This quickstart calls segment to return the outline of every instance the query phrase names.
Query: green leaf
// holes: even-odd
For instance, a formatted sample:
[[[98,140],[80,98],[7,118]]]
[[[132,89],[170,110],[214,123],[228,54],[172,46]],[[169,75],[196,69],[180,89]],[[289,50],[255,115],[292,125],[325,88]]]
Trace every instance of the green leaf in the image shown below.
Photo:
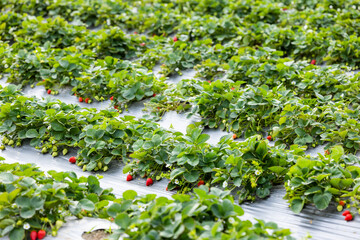
[[[184,173],[184,177],[187,181],[192,182],[194,182],[198,180],[199,176],[199,172],[195,170],[191,170],[193,171],[187,172]]]
[[[115,219],[115,223],[123,229],[127,229],[131,222],[131,220],[127,213],[122,213],[118,215]]]
[[[62,67],[66,69],[69,65],[69,62],[66,60],[59,60],[59,65]]]
[[[35,210],[34,208],[28,207],[22,207],[20,210],[20,216],[23,218],[30,218],[34,216],[36,211]]]
[[[93,202],[91,200],[87,199],[83,199],[79,201],[79,203],[82,209],[83,209],[87,211],[91,211],[95,210],[95,206]]]
[[[331,155],[330,157],[336,161],[334,162],[339,162],[340,158],[344,155],[344,150],[342,146],[333,146],[335,147],[331,148]]]
[[[107,210],[108,215],[114,218],[118,215],[117,214],[121,212],[121,204],[117,203],[113,203]]]
[[[133,190],[128,190],[123,193],[123,198],[126,200],[134,200],[137,195],[137,192]]]
[[[175,178],[179,175],[185,172],[186,170],[183,168],[177,168],[175,169],[171,172],[170,177],[171,180]]]
[[[26,133],[26,137],[29,138],[35,138],[39,136],[39,135],[36,129],[29,129]]]
[[[290,207],[293,212],[297,214],[300,213],[303,208],[304,204],[304,201],[302,199],[296,198],[297,199],[293,199],[290,204]]]
[[[59,131],[60,132],[65,130],[64,126],[60,123],[57,121],[53,121],[55,122],[51,122],[51,128],[56,131]]]
[[[20,240],[25,238],[25,230],[22,228],[16,228],[12,230],[9,235],[10,240]]]
[[[328,192],[323,192],[325,193],[318,193],[314,195],[313,200],[315,205],[317,209],[322,210],[326,209],[328,206],[332,198],[332,194]]]

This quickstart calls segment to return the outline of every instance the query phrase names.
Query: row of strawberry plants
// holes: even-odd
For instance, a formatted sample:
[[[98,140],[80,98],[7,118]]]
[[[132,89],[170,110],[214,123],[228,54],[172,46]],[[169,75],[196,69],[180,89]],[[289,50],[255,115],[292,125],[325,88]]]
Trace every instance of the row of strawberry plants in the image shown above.
[[[30,85],[34,88],[34,84],[43,85],[48,93],[56,94],[61,87],[72,87],[72,91],[79,99],[89,103],[94,100],[101,101],[112,97],[113,103],[120,108],[126,107],[128,103],[150,97],[164,89],[166,85],[162,79],[158,79],[154,74],[138,64],[133,64],[128,61],[108,56],[103,59],[99,59],[95,60],[93,52],[89,51],[83,51],[71,48],[61,49],[46,48],[36,47],[34,51],[25,50],[13,45],[16,53],[4,59],[5,72],[10,73],[7,81],[22,86]],[[6,51],[3,55],[7,55]]]
[[[5,135],[3,142],[12,146],[20,144],[27,139],[31,140],[30,144],[45,153],[49,150],[55,158],[62,149],[64,156],[70,146],[80,148],[77,158],[71,157],[68,161],[75,163],[89,171],[107,170],[113,160],[122,160],[126,165],[123,172],[128,174],[127,179],[129,181],[138,176],[147,178],[146,186],[152,185],[154,180],[169,179],[167,190],[177,190],[184,194],[201,185],[219,186],[237,193],[239,201],[251,201],[269,196],[273,185],[285,183],[287,191],[285,198],[289,199],[290,208],[298,214],[306,204],[313,203],[320,210],[326,209],[330,203],[346,203],[353,216],[359,207],[357,192],[359,175],[358,158],[352,155],[345,155],[342,146],[334,147],[323,156],[312,158],[304,155],[304,148],[293,145],[289,150],[285,150],[283,145],[272,147],[258,136],[252,137],[243,142],[234,141],[228,137],[223,138],[214,146],[205,142],[210,138],[200,128],[194,125],[189,126],[186,134],[161,129],[156,123],[144,120],[135,120],[132,116],[114,120],[118,113],[109,111],[96,112],[92,110],[81,110],[77,107],[56,102],[43,102],[33,99],[6,93],[13,88],[9,86],[0,94],[2,101],[12,101],[2,105],[0,117],[2,123],[0,129],[1,133]]]
[[[358,121],[357,113],[359,112],[358,106],[354,104],[350,107],[344,107],[342,102],[332,101],[328,98],[316,92],[318,98],[300,98],[284,87],[275,87],[271,89],[266,85],[256,87],[250,86],[241,88],[239,82],[225,81],[217,81],[210,83],[194,80],[181,85],[188,87],[184,92],[197,95],[183,97],[175,87],[170,91],[170,96],[158,96],[147,103],[147,108],[158,114],[162,114],[167,110],[175,110],[182,111],[190,108],[190,104],[194,105],[189,115],[196,114],[202,117],[201,124],[205,126],[234,132],[237,137],[248,137],[255,134],[269,134],[278,144],[285,143],[289,145],[293,144],[308,145],[314,147],[322,143],[342,144],[350,151],[355,152],[359,150]]]
[[[298,12],[294,10],[282,10],[281,4],[270,10],[277,17],[275,21],[267,21],[262,11],[266,11],[266,3],[262,2],[252,9],[249,5],[249,15],[243,15],[239,16],[228,13],[218,18],[205,15],[200,20],[197,11],[189,16],[184,13],[171,3],[166,9],[163,4],[144,3],[137,7],[136,16],[133,16],[130,10],[123,16],[124,20],[130,24],[129,28],[147,29],[150,34],[160,34],[164,31],[177,32],[180,40],[184,41],[204,39],[210,39],[215,42],[221,42],[233,40],[229,43],[244,46],[263,46],[275,48],[282,51],[296,59],[306,58],[315,58],[319,61],[325,60],[329,62],[336,62],[347,63],[357,68],[356,45],[358,41],[356,28],[343,28],[344,23],[351,25],[356,25],[356,5],[349,4],[340,11],[324,6],[325,10],[319,6],[317,10],[303,9]],[[12,38],[11,34],[21,38],[25,33],[28,38],[39,40],[53,40],[54,46],[62,46],[71,43],[67,40],[75,38],[74,34],[83,35],[87,31],[82,27],[74,27],[67,31],[61,31],[57,28],[69,29],[63,19],[56,18],[57,27],[50,22],[41,24],[41,18],[23,21],[23,29],[14,32],[14,28],[19,28],[21,17],[10,12],[8,18],[4,17],[5,31],[6,39]],[[173,15],[177,20],[171,22],[168,15]],[[115,26],[111,20],[103,26]],[[6,24],[8,20],[13,20],[10,29]],[[42,26],[39,31],[35,31],[37,25]],[[298,19],[299,13],[303,14],[302,19]],[[64,43],[58,40],[60,36]],[[150,30],[153,26],[157,29]]]
[[[9,236],[10,240],[32,239],[30,240],[42,239],[47,235],[56,236],[58,231],[71,215],[80,218],[84,216],[107,219],[114,222],[118,225],[118,229],[111,229],[110,239],[136,239],[150,237],[161,237],[177,239],[196,239],[200,236],[215,239],[252,238],[263,237],[281,239],[291,239],[289,229],[279,229],[275,223],[266,223],[260,220],[253,224],[249,221],[241,220],[240,216],[244,214],[242,208],[234,203],[233,197],[227,192],[212,187],[210,193],[208,188],[204,187],[195,190],[191,196],[180,194],[174,195],[172,200],[163,197],[157,198],[153,193],[145,196],[138,196],[136,192],[132,190],[124,191],[122,198],[116,199],[112,193],[112,189],[105,189],[101,188],[98,177],[91,176],[87,177],[77,177],[74,172],[58,172],[54,171],[44,172],[34,165],[28,164],[11,164],[1,163],[0,168],[0,194],[1,198],[0,217],[0,236]],[[182,217],[177,217],[180,212]]]
[[[204,126],[235,132],[237,136],[248,136],[258,133],[269,133],[281,143],[294,143],[303,145],[310,144],[314,146],[324,142],[329,142],[333,144],[341,143],[351,151],[357,151],[359,147],[359,137],[357,133],[358,90],[359,74],[349,74],[347,68],[341,67],[319,67],[303,62],[294,62],[290,59],[281,57],[281,53],[270,49],[263,49],[255,50],[246,48],[241,50],[238,56],[234,56],[229,62],[224,79],[211,82],[196,80],[183,80],[146,104],[148,110],[161,114],[169,110],[183,111],[193,106],[191,114],[200,114]],[[350,105],[348,108],[343,105]]]
[[[288,151],[282,149],[282,147],[270,148],[267,143],[258,137],[254,137],[243,143],[235,142],[231,139],[225,137],[215,147],[206,142],[210,136],[201,133],[202,129],[194,125],[189,125],[186,136],[181,133],[162,129],[157,124],[145,119],[137,120],[129,116],[117,119],[118,113],[113,110],[104,110],[97,112],[93,109],[82,109],[75,105],[70,105],[55,101],[43,100],[25,97],[18,94],[14,85],[10,85],[1,90],[0,98],[2,103],[0,117],[1,122],[0,131],[4,136],[3,143],[12,146],[20,146],[25,140],[30,140],[30,145],[40,150],[44,153],[50,152],[54,158],[61,152],[65,155],[70,147],[80,147],[76,161],[79,166],[88,171],[107,170],[113,160],[121,160],[127,165],[124,169],[124,173],[129,173],[131,178],[137,176],[148,177],[151,181],[166,178],[171,180],[168,186],[169,191],[176,188],[183,192],[188,192],[200,182],[210,184],[219,184],[231,188],[239,187],[240,201],[247,200],[255,200],[256,196],[263,198],[269,195],[271,187],[282,180],[285,172],[276,170],[280,167],[282,171],[292,165],[295,158],[293,152],[301,153],[303,149],[298,148]]]

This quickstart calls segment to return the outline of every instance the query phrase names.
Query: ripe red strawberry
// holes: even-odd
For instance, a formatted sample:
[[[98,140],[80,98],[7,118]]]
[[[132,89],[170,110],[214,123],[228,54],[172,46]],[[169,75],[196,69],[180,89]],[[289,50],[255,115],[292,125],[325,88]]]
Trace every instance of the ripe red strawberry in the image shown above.
[[[154,92],[153,97],[156,97],[156,93],[155,94]]]
[[[118,106],[116,105],[114,105],[114,109],[118,109]]]
[[[349,214],[351,214],[349,210],[347,210],[343,212],[342,215],[345,216]]]
[[[130,181],[134,179],[133,178],[132,175],[128,174],[126,180],[126,181]]]
[[[173,39],[174,42],[177,42],[178,40],[177,36],[174,36]]]
[[[232,138],[235,139],[237,138],[237,135],[235,134],[233,134]]]
[[[149,177],[146,181],[146,186],[149,186],[153,184],[153,180],[150,178]]]
[[[87,99],[86,97],[85,102],[88,103],[90,99],[88,97]]]
[[[146,44],[144,43],[140,43],[140,46],[144,47]]]
[[[36,240],[38,236],[37,232],[34,230],[35,231],[31,231],[30,235],[30,239],[32,240]]]
[[[111,102],[114,98],[114,96],[111,96],[110,98]]]
[[[38,239],[43,239],[46,235],[46,234],[45,230],[39,230],[38,233]]]
[[[79,102],[83,102],[83,98],[81,97],[79,97]]]
[[[271,141],[272,137],[271,136],[267,136],[267,140]]]
[[[281,9],[284,11],[285,11],[289,10],[286,8]]]
[[[198,185],[198,188],[200,185],[204,185],[206,183],[202,180],[200,180],[197,185]]]
[[[330,155],[330,154],[329,150],[325,150],[325,155]]]
[[[45,82],[45,79],[41,80],[44,82]]]
[[[47,93],[50,94],[51,94],[51,89],[47,90]]]
[[[234,86],[233,88],[232,86],[231,90],[235,90]]]
[[[134,34],[138,34],[135,30]]]
[[[312,61],[311,59],[311,64],[314,65],[316,65],[316,60],[314,58]]]
[[[345,205],[345,201],[341,201],[343,200],[339,201],[339,205],[344,206]]]
[[[75,164],[76,162],[76,158],[74,157],[70,157],[69,160],[70,163]]]
[[[208,83],[211,83],[210,79],[209,81],[208,79]]]
[[[166,191],[168,191],[168,187],[166,187]]]
[[[347,214],[345,217],[346,222],[347,221],[351,221],[353,218],[354,217],[350,214]]]

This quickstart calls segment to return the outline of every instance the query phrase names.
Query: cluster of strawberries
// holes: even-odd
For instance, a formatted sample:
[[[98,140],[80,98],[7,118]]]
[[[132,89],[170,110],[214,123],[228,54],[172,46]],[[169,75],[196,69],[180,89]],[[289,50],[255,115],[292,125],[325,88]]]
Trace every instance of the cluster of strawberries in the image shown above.
[[[46,231],[44,230],[39,230],[38,232],[34,230],[32,232],[31,230],[30,237],[31,240],[42,239],[46,236]]]
[[[346,210],[341,214],[345,217],[344,220],[349,221],[353,220],[353,214],[348,210]],[[346,203],[344,202],[346,201],[341,201],[343,200],[339,201],[339,204],[337,208],[338,208],[338,211],[342,211],[342,210]]]

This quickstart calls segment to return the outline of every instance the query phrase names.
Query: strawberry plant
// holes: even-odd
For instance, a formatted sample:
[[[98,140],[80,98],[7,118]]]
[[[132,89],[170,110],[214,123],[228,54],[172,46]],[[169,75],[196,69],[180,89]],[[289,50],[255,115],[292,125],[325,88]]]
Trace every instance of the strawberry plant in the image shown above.
[[[152,236],[156,238],[189,239],[198,239],[199,237],[215,239],[242,238],[262,238],[291,239],[289,230],[278,228],[276,224],[272,223],[266,223],[259,219],[254,225],[248,220],[242,220],[238,217],[244,213],[241,207],[234,204],[233,197],[228,193],[212,187],[210,193],[208,188],[203,186],[195,191],[191,196],[180,194],[174,195],[173,199],[161,198],[155,199],[155,195],[151,194],[144,196],[137,196],[136,192],[129,190],[124,193],[123,199],[117,199],[115,203],[108,208],[107,213],[116,220],[114,221],[118,226],[110,237],[110,239],[120,239],[124,237],[131,239],[137,239]],[[120,207],[127,203],[127,208]]]
[[[335,201],[336,198],[349,196],[349,192],[354,187],[355,183],[354,179],[358,178],[360,172],[360,168],[353,165],[358,163],[358,159],[352,155],[344,155],[344,149],[340,146],[336,146],[331,149],[331,154],[326,156],[319,155],[318,159],[311,159],[307,157],[297,159],[296,164],[290,168],[285,185],[287,193],[286,193],[285,198],[290,202],[290,207],[295,213],[299,213],[306,204],[313,203],[317,209],[322,210],[326,209],[329,205],[331,201]]]
[[[87,34],[86,28],[82,26],[78,26],[70,25],[67,21],[60,17],[57,17],[53,19],[50,18],[45,20],[41,17],[37,17],[39,18],[29,19],[22,22],[22,29],[14,33],[15,37],[19,39],[26,39],[31,40],[37,42],[42,45],[49,41],[52,47],[57,47],[62,48],[70,46],[74,44],[74,42],[78,41]]]
[[[111,201],[115,199],[111,189],[101,189],[98,178],[93,176],[85,177],[77,177],[75,173],[71,172],[62,172],[50,171],[46,174],[34,165],[28,164],[10,164],[2,163],[0,166],[0,196],[2,196],[0,212],[0,236],[9,236],[10,240],[15,240],[28,239],[28,237],[42,239],[46,234],[46,229],[49,235],[56,236],[59,229],[66,220],[67,216],[76,216],[78,219],[84,216],[100,216],[104,208]]]

